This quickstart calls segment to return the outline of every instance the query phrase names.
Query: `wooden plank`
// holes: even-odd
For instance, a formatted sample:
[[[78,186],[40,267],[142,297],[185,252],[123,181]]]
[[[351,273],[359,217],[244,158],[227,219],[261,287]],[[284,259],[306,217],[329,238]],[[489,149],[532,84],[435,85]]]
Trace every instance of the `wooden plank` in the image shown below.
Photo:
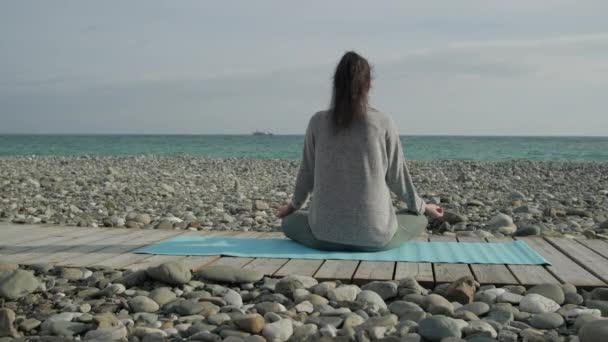
[[[8,226],[8,227],[0,229],[0,240],[3,245],[12,242],[16,238],[22,238],[33,233],[37,232],[41,230],[40,228],[28,228]]]
[[[400,262],[396,262],[395,277],[396,281],[397,280],[408,277],[414,277],[419,283],[424,284],[433,284],[434,282],[433,268],[431,263]]]
[[[1,255],[4,248],[11,247],[16,245],[30,242],[34,242],[42,240],[53,237],[61,236],[65,236],[75,230],[71,227],[72,228],[64,227],[59,227],[61,228],[47,229],[36,229],[31,231],[31,232],[20,234],[9,239],[5,240],[0,240],[0,253]]]
[[[120,268],[136,271],[134,270],[146,269],[150,267],[159,265],[166,262],[173,261],[180,261],[186,258],[186,256],[162,255],[147,255],[148,257],[122,267]],[[134,254],[138,256],[140,254]]]
[[[91,243],[76,245],[65,250],[48,255],[35,258],[24,261],[24,263],[29,264],[41,263],[60,264],[64,261],[70,259],[78,259],[88,254],[102,249],[128,240],[137,235],[139,230],[135,229],[107,229],[109,232],[107,237],[95,241]]]
[[[250,262],[254,260],[253,258],[231,257],[222,257],[217,260],[209,265],[207,266],[229,266],[234,267],[241,268],[246,265]]]
[[[542,238],[538,237],[517,237],[518,240],[524,241],[539,254],[540,254],[553,265],[547,267],[547,269],[562,282],[569,283],[578,286],[601,286],[605,285],[604,282],[585,270],[575,262],[566,256],[554,247],[548,242]]]
[[[65,231],[59,232],[53,231],[49,231],[48,235],[44,233],[43,238],[11,245],[12,246],[6,246],[0,250],[0,254],[3,260],[9,261],[17,259],[22,255],[38,249],[47,247],[51,245],[59,244],[91,233],[91,231],[86,229],[79,229],[72,231]]]
[[[545,266],[539,265],[506,265],[521,285],[529,286],[546,283],[553,283],[558,284],[561,282],[552,274],[547,270]],[[513,241],[513,238],[509,237],[498,238],[492,237],[487,239],[490,242],[508,242]]]
[[[470,264],[471,269],[477,281],[482,285],[487,284],[503,285],[508,284],[520,284],[506,265],[488,264]],[[485,239],[481,237],[457,237],[459,242],[479,242],[486,243]]]
[[[141,255],[129,254],[128,252],[144,247],[151,243],[157,242],[180,234],[180,231],[161,231],[144,229],[137,232],[137,234],[131,237],[132,241],[124,241],[125,243],[110,246],[82,256],[81,258],[64,261],[64,265],[71,266],[108,265],[106,266],[121,265],[117,260],[110,260],[119,257],[126,254],[125,261],[129,261],[129,257],[139,256],[135,261],[141,260],[140,256],[149,256],[151,255],[139,254]],[[110,261],[105,264],[104,261]]]
[[[291,275],[298,275],[313,276],[317,271],[323,263],[323,260],[292,259],[291,259],[277,271],[274,275],[280,277]]]
[[[394,279],[398,280],[407,277],[414,277],[417,281],[426,285],[434,284],[434,278],[432,264],[430,263],[404,262],[396,262],[395,274]],[[412,240],[421,241],[428,241],[428,236],[421,236]]]
[[[556,248],[585,269],[606,283],[608,283],[608,260],[591,249],[581,246],[581,244],[571,239],[554,237],[546,237],[545,239],[551,243]]]
[[[350,282],[359,264],[359,261],[351,260],[326,260],[315,274],[314,277],[320,280],[339,280],[347,282]]]
[[[269,258],[256,258],[251,262],[245,265],[243,268],[256,270],[267,276],[273,276],[281,267],[287,263],[289,259]]]
[[[353,277],[353,283],[357,284],[361,284],[366,283],[371,281],[382,280],[392,280],[394,276],[395,266],[396,262],[378,261],[361,261]]]
[[[608,242],[596,239],[578,239],[574,240],[576,241],[606,258],[608,258]]]
[[[441,283],[452,282],[464,276],[473,276],[472,272],[467,264],[457,263],[433,263],[433,267],[435,278],[435,283]],[[457,238],[449,236],[436,236],[434,235],[429,237],[429,241],[451,241],[455,242]]]
[[[77,237],[66,240],[63,240],[55,244],[47,244],[40,246],[25,253],[21,253],[10,258],[13,262],[22,263],[31,263],[30,260],[35,259],[41,259],[45,260],[52,256],[54,253],[58,253],[76,246],[86,245],[95,242],[111,237],[117,233],[106,229],[99,229],[96,231]]]

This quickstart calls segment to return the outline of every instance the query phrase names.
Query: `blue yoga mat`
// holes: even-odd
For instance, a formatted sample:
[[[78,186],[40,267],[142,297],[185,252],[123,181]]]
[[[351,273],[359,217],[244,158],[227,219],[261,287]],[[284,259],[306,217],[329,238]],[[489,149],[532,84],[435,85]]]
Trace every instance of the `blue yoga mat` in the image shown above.
[[[544,258],[522,241],[494,243],[460,242],[438,242],[413,241],[403,244],[400,248],[379,252],[343,252],[323,251],[309,248],[288,239],[264,239],[212,236],[208,237],[200,236],[178,236],[140,249],[134,253],[142,254],[177,255],[190,255],[197,256],[218,255],[240,257],[274,258],[355,260],[449,263],[490,264],[541,265],[549,264]]]

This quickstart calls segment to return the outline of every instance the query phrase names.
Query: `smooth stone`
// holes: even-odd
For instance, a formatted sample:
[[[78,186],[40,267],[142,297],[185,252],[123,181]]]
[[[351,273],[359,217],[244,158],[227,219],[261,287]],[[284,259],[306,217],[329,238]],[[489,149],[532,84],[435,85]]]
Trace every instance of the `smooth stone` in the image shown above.
[[[242,330],[254,334],[259,334],[263,329],[265,325],[265,321],[263,317],[259,314],[249,314],[245,315],[239,316],[233,320],[237,327]]]
[[[533,315],[529,321],[531,326],[535,328],[544,330],[551,329],[557,329],[565,323],[564,318],[560,314],[556,313],[544,313],[540,314]]]
[[[446,299],[452,302],[457,302],[464,305],[473,302],[476,290],[479,286],[479,283],[471,276],[464,276],[450,284],[446,292]]]
[[[168,288],[164,287],[160,287],[162,288],[157,288],[151,291],[149,295],[149,298],[153,300],[161,307],[177,298],[176,294]]]
[[[389,304],[388,308],[390,312],[396,314],[400,319],[404,317],[413,313],[422,312],[424,313],[424,310],[418,305],[414,303],[406,301],[395,301]]]
[[[608,341],[608,320],[595,320],[584,325],[579,329],[578,334],[580,342],[591,342]]]
[[[365,319],[359,315],[355,313],[349,313],[343,321],[342,328],[353,328],[362,324],[365,322]]]
[[[561,286],[558,284],[545,283],[547,284],[540,284],[533,287],[527,290],[526,294],[538,294],[550,299],[551,299],[559,305],[563,304],[565,299],[564,292]]]
[[[160,308],[156,302],[149,298],[145,296],[138,296],[131,298],[128,302],[132,312],[145,312],[152,313],[158,311]]]
[[[368,290],[362,290],[357,296],[355,302],[364,305],[365,307],[370,306],[376,310],[383,309],[387,309],[387,306],[385,302],[378,293]]]
[[[151,278],[168,284],[175,285],[180,285],[188,283],[191,279],[192,275],[190,271],[183,263],[176,261],[169,261],[171,262],[166,262],[157,266],[150,267],[146,270],[146,274]]]
[[[489,230],[497,231],[505,235],[509,235],[513,234],[517,230],[517,226],[513,223],[513,219],[509,216],[503,213],[499,213],[490,220],[487,225]]]
[[[18,269],[11,272],[0,273],[0,297],[9,300],[15,300],[34,292],[40,285],[39,281],[31,272]]]
[[[162,339],[167,337],[167,333],[160,329],[155,328],[143,327],[139,326],[134,329],[132,333],[135,336],[141,338],[156,338],[161,340],[162,342]]]
[[[344,302],[348,301],[350,302],[355,301],[357,297],[362,290],[358,286],[354,285],[342,285],[329,290],[327,295],[329,300],[337,302]]]
[[[472,303],[464,305],[455,310],[458,311],[469,311],[476,315],[477,316],[482,316],[489,312],[490,310],[490,305],[484,302],[472,302]]]
[[[308,301],[304,301],[302,302],[301,302],[294,307],[296,311],[296,312],[300,312],[311,313],[314,311],[314,307],[312,303]]]
[[[518,304],[520,303],[524,296],[515,293],[509,292],[505,292],[497,297],[497,302],[505,303]]]
[[[265,325],[262,331],[262,334],[268,341],[279,342],[287,341],[293,334],[293,322],[289,319],[283,319],[278,321],[271,323]]]
[[[608,288],[595,288],[589,293],[590,297],[591,300],[595,300],[608,301]]]
[[[453,304],[448,301],[447,299],[442,296],[436,294],[432,294],[425,296],[423,309],[424,308],[429,312],[433,314],[447,314],[451,315],[454,310]]]
[[[204,279],[208,280],[231,283],[255,283],[263,278],[263,274],[258,271],[250,269],[239,268],[231,266],[210,266],[197,271],[196,275]]]
[[[434,342],[438,342],[447,337],[452,337],[461,338],[462,336],[461,326],[455,319],[442,315],[437,315],[422,319],[418,324],[418,333],[424,338]]]
[[[83,340],[92,341],[121,341],[127,337],[127,330],[124,325],[121,324],[120,326],[113,328],[104,328],[95,330],[91,330],[86,333]]]
[[[231,289],[227,289],[226,293],[224,294],[222,298],[226,303],[226,304],[239,307],[243,305],[243,300],[240,294],[237,292]]]
[[[28,332],[34,329],[36,329],[40,326],[42,322],[36,319],[30,318],[28,318],[19,323],[19,330],[23,331]]]
[[[6,308],[2,308],[0,311],[0,337],[15,337],[15,338],[19,337],[19,334],[14,326],[16,318],[16,314],[13,310]]]
[[[561,306],[551,299],[550,299],[539,294],[531,293],[533,294],[527,294],[521,301],[519,305],[519,309],[524,312],[535,314],[545,313],[558,311]]]
[[[462,331],[465,336],[474,335],[478,335],[487,337],[496,338],[497,337],[497,333],[493,326],[487,322],[480,320],[475,321],[470,321],[468,326],[464,327]]]
[[[205,301],[201,302],[195,299],[193,300],[184,300],[178,303],[174,310],[181,315],[192,315],[199,314],[205,316],[210,316],[215,314],[220,311],[220,307],[210,302]]]
[[[577,293],[573,293],[569,292],[567,293],[565,293],[565,297],[564,304],[567,304],[582,305],[584,301],[584,297]]]
[[[318,329],[317,325],[313,324],[304,324],[294,328],[292,339],[296,341],[307,341],[312,340],[313,337],[317,334],[318,330]]]
[[[391,281],[373,281],[366,284],[361,287],[362,290],[367,290],[375,292],[384,300],[390,299],[396,297],[398,293],[398,286],[395,282]]]
[[[588,300],[585,302],[585,306],[592,309],[597,309],[601,311],[602,312],[602,316],[608,317],[608,301],[592,300]]]
[[[427,295],[428,291],[418,283],[416,279],[412,277],[406,277],[398,280],[399,295],[404,296],[409,294]]]
[[[501,309],[497,309],[495,308],[490,311],[485,318],[485,319],[497,322],[503,325],[505,325],[509,323],[514,320],[514,316],[513,312],[506,310]]]

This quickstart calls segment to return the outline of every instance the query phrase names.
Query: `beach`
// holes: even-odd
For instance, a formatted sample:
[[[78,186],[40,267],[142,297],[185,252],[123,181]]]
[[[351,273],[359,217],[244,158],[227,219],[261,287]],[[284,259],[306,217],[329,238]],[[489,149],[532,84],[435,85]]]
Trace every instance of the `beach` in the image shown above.
[[[50,157],[8,157],[0,160],[0,221],[33,224],[42,223],[89,227],[125,227],[129,228],[252,231],[280,231],[280,222],[273,214],[273,209],[290,200],[299,161],[264,159],[209,159],[197,157]],[[419,194],[428,202],[440,204],[447,212],[445,219],[429,222],[428,234],[491,237],[533,235],[588,237],[605,237],[608,232],[608,164],[588,162],[482,161],[408,161]],[[396,209],[403,208],[403,204],[394,198]]]
[[[502,342],[535,341],[593,342],[607,339],[608,288],[584,288],[570,284],[542,283],[533,286],[481,284],[471,275],[452,281],[423,286],[412,276],[359,284],[295,274],[276,278],[251,268],[212,264],[192,270],[182,261],[169,261],[139,269],[125,270],[101,265],[63,266],[48,263],[20,264],[11,261],[22,247],[0,247],[0,341],[217,341],[242,342],[287,341],[498,341]],[[20,156],[0,158],[0,221],[7,225],[67,225],[69,230],[164,231],[280,232],[280,221],[274,217],[272,210],[290,199],[299,164],[298,160],[146,156],[134,157],[102,156]],[[584,239],[605,239],[608,234],[608,164],[595,162],[519,161],[431,161],[408,161],[414,181],[422,198],[446,209],[445,218],[429,221],[426,234],[458,237],[553,236]],[[12,241],[27,241],[28,237],[13,234]],[[396,209],[403,209],[403,204],[393,197]]]

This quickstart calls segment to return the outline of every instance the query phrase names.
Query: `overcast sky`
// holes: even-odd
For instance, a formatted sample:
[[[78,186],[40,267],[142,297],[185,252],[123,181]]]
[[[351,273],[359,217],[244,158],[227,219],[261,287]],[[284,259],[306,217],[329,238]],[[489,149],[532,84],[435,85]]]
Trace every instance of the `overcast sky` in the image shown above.
[[[62,1],[5,0],[0,2],[0,133],[134,133],[239,134],[261,129],[287,134],[302,134],[309,116],[329,105],[332,70],[344,51],[354,49],[371,60],[375,70],[371,104],[393,116],[402,134],[512,135],[608,135],[608,0],[546,0],[372,1],[248,1],[173,1]]]

